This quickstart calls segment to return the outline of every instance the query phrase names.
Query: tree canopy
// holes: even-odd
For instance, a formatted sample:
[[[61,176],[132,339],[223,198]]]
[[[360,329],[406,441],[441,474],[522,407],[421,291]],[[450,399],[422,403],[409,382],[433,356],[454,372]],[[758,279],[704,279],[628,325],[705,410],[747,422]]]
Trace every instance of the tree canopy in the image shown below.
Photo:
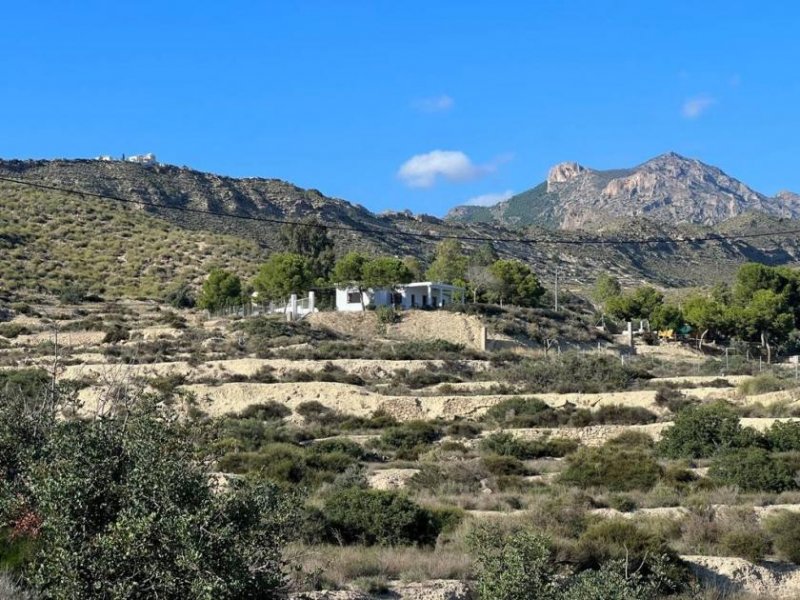
[[[200,295],[197,300],[197,304],[199,308],[205,309],[213,311],[221,308],[241,301],[242,291],[241,280],[235,274],[219,269],[213,269],[203,284]]]
[[[314,275],[309,260],[304,257],[293,253],[283,252],[272,254],[262,266],[253,281],[253,286],[259,294],[262,300],[283,300],[292,294],[302,294],[308,291],[314,284]]]

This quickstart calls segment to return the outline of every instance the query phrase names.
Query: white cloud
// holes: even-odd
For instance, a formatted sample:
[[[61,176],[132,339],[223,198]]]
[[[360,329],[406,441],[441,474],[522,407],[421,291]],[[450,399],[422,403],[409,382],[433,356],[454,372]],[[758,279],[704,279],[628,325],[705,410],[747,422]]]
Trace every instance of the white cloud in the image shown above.
[[[430,152],[413,156],[404,163],[398,171],[397,176],[409,186],[424,188],[433,186],[439,178],[457,182],[471,180],[496,169],[495,164],[477,165],[463,152],[459,151],[435,150]]]
[[[514,194],[513,190],[507,190],[502,192],[489,193],[476,196],[469,199],[464,203],[465,205],[476,206],[493,206],[512,197]]]
[[[428,113],[445,112],[453,108],[455,102],[453,98],[443,93],[442,95],[419,99],[413,102],[413,106],[417,111]]]
[[[712,106],[716,104],[716,100],[709,95],[703,94],[686,100],[683,105],[681,112],[684,117],[690,119],[694,119],[699,117],[704,113]]]

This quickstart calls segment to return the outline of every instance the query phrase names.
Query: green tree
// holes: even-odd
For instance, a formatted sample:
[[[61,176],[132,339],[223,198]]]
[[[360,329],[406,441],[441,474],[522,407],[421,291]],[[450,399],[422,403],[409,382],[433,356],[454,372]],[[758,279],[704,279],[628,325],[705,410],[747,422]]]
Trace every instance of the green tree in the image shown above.
[[[472,266],[477,266],[488,267],[490,266],[499,259],[499,255],[491,242],[485,242],[476,249],[469,258],[469,264]]]
[[[435,252],[435,258],[425,274],[429,280],[453,284],[457,284],[465,281],[468,263],[468,259],[460,242],[456,240],[449,239],[441,242],[437,245]]]
[[[544,292],[544,288],[540,284],[538,279],[529,266],[517,260],[498,260],[489,268],[497,283],[493,290],[499,300],[520,306],[536,306]]]
[[[626,321],[636,319],[650,319],[653,312],[663,301],[663,294],[651,286],[641,286],[631,292],[609,298],[606,302],[606,309],[609,313],[618,318]]]
[[[611,275],[603,272],[597,279],[595,283],[593,294],[595,300],[601,303],[606,303],[609,299],[617,297],[622,294],[622,289],[618,279]]]
[[[393,289],[398,285],[411,282],[412,278],[412,274],[406,265],[402,260],[392,257],[376,257],[366,262],[363,267],[363,283],[365,287],[374,289],[385,288]]]
[[[678,306],[670,304],[659,304],[652,312],[650,318],[650,325],[653,330],[657,331],[670,329],[676,331],[684,325],[684,314]]]
[[[727,329],[727,321],[725,313],[725,306],[712,297],[707,297],[700,295],[694,295],[686,299],[683,305],[683,312],[685,321],[700,333],[700,345],[705,340],[706,336],[710,333],[718,335]]]
[[[768,289],[761,289],[754,292],[750,300],[745,306],[732,309],[732,313],[738,335],[745,339],[754,341],[758,340],[767,351],[767,361],[771,362],[773,342],[781,343],[787,340],[794,326],[794,317],[784,295],[780,294]]]
[[[300,224],[288,224],[281,227],[279,235],[281,242],[288,252],[300,255],[308,260],[308,264],[316,283],[326,280],[330,275],[335,263],[334,245],[328,234],[328,230],[315,215],[304,219]]]
[[[356,251],[351,251],[338,260],[335,265],[331,277],[334,284],[360,284],[363,280],[363,270],[368,258],[362,254]]]
[[[412,278],[412,281],[421,281],[424,275],[424,269],[419,259],[412,256],[408,256],[403,258],[403,262],[411,274]]]
[[[205,309],[213,311],[229,305],[241,302],[242,292],[241,280],[236,275],[221,269],[213,269],[203,284],[200,295],[197,300],[197,304],[199,308]]]
[[[308,260],[297,254],[283,252],[272,254],[262,266],[253,281],[253,285],[262,300],[284,299],[293,294],[301,294],[306,292],[314,285],[314,275]]]

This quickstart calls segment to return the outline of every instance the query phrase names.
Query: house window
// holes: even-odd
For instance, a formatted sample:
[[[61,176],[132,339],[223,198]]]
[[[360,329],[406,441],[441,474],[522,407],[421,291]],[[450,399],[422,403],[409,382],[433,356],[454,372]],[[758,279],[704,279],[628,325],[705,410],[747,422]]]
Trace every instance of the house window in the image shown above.
[[[425,307],[426,307],[428,303],[428,299],[427,295],[423,295],[422,298],[422,306]]]
[[[411,306],[414,307],[416,306],[416,296],[413,294],[411,294]]]
[[[348,292],[347,295],[347,303],[352,304],[361,303],[361,293],[357,291],[353,292]]]

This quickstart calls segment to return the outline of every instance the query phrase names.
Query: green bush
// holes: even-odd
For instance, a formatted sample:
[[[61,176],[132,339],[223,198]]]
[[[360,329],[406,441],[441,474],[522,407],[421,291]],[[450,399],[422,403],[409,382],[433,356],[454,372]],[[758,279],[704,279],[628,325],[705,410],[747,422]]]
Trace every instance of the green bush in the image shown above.
[[[482,452],[505,456],[510,456],[522,460],[546,457],[562,457],[576,450],[578,443],[573,440],[562,438],[541,438],[537,440],[525,440],[505,432],[498,432],[481,439],[480,448]]]
[[[291,409],[286,406],[275,401],[271,401],[264,403],[258,403],[249,405],[237,415],[241,419],[275,420],[281,420],[291,415],[292,413]]]
[[[748,396],[784,390],[787,386],[786,382],[781,380],[772,373],[763,373],[743,381],[738,385],[737,390],[740,394]]]
[[[432,512],[418,505],[403,495],[392,491],[353,488],[336,492],[325,499],[322,511],[330,538],[346,544],[360,543],[368,545],[433,545],[445,523]]]
[[[130,339],[130,330],[123,325],[116,323],[107,328],[103,339],[103,343],[117,343],[122,341],[126,341]]]
[[[781,422],[777,421],[764,433],[769,446],[772,450],[785,452],[794,451],[800,451],[800,422],[792,421]]]
[[[770,548],[769,540],[766,534],[759,528],[745,528],[739,527],[723,533],[720,539],[720,545],[727,555],[740,557],[754,563],[761,561],[766,555]]]
[[[503,371],[504,379],[510,382],[523,384],[531,393],[544,392],[554,392],[567,393],[572,392],[593,393],[626,390],[635,380],[650,378],[649,374],[620,364],[618,359],[602,354],[565,353],[552,358],[528,360],[512,365]]]
[[[745,448],[733,450],[717,455],[712,461],[709,471],[709,477],[716,482],[723,485],[735,485],[743,490],[752,491],[781,492],[797,488],[793,471],[784,459],[772,455],[764,449],[758,448]]]
[[[560,475],[560,482],[581,487],[605,487],[612,491],[648,490],[653,487],[661,475],[662,470],[651,454],[638,448],[628,449],[612,445],[598,448],[584,448],[569,456],[567,468]]]
[[[0,324],[0,337],[4,337],[8,339],[13,339],[21,335],[26,335],[32,332],[25,326],[18,323],[6,323],[4,324]]]
[[[782,511],[770,517],[765,522],[765,528],[771,537],[774,550],[783,560],[787,560],[796,564],[800,564],[800,514],[788,511]]]
[[[528,531],[520,531],[504,536],[498,529],[486,527],[474,529],[468,540],[475,559],[477,596],[481,600],[513,600],[556,599],[558,589],[554,579],[555,566],[552,561],[550,540],[542,536]]]
[[[658,448],[661,454],[670,458],[705,458],[730,449],[757,445],[763,443],[755,432],[741,427],[738,415],[725,403],[718,402],[709,404],[688,407],[677,415],[673,425],[664,432]]]
[[[430,445],[442,437],[443,433],[439,426],[423,421],[411,421],[395,426],[383,432],[378,441],[379,447],[405,453],[410,456],[418,454],[420,450]]]
[[[601,520],[589,525],[579,539],[575,548],[573,558],[581,569],[598,569],[609,561],[625,561],[626,571],[630,573],[639,572],[647,580],[652,578],[658,585],[659,592],[663,594],[673,593],[682,589],[689,580],[689,572],[676,552],[672,550],[664,537],[651,531],[631,520],[623,518]]]
[[[530,474],[522,461],[512,456],[490,455],[482,458],[481,462],[484,469],[493,476],[524,475]]]

